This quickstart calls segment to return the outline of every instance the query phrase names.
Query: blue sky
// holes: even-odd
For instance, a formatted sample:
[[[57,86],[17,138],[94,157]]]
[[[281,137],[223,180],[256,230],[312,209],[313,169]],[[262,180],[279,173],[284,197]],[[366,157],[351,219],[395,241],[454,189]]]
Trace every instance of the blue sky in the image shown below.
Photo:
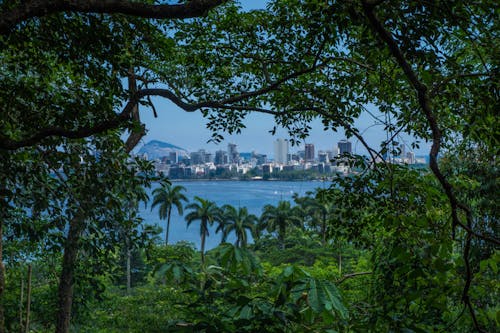
[[[274,120],[272,116],[264,114],[251,114],[245,121],[246,128],[238,135],[224,135],[225,140],[219,144],[207,143],[211,136],[211,132],[206,129],[206,121],[199,111],[190,113],[183,111],[168,100],[160,98],[153,98],[158,114],[158,118],[154,118],[150,110],[142,109],[141,118],[146,125],[148,131],[138,148],[151,140],[158,140],[168,142],[191,151],[202,149],[213,151],[227,148],[227,143],[234,143],[238,145],[238,151],[243,152],[255,151],[273,156],[273,142],[278,138],[288,138],[286,131],[281,129],[273,136],[268,132],[274,127]],[[305,143],[314,143],[316,151],[321,150],[330,150],[335,147],[338,141],[345,138],[344,132],[340,129],[336,132],[331,131],[325,132],[320,121],[316,120],[311,123],[312,129],[311,134]],[[373,147],[379,147],[381,141],[387,138],[382,126],[375,124],[375,120],[368,115],[362,115],[357,123],[358,128],[363,131],[367,141]],[[242,0],[242,4],[244,9],[264,8],[268,0]],[[353,147],[361,154],[366,153],[362,146],[352,137]],[[427,150],[427,144],[423,143],[417,154],[425,154]],[[412,143],[412,138],[405,137],[401,138],[408,144]],[[298,147],[292,147],[292,152],[303,149],[303,144]]]

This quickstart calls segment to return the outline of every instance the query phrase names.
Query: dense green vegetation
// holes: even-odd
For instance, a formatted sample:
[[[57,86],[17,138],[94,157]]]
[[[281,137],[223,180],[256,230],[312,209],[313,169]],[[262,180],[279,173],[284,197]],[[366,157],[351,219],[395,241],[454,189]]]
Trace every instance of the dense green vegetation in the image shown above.
[[[500,88],[499,1],[270,0],[266,9],[245,11],[229,0],[197,0],[158,4],[151,1],[33,1],[3,0],[0,7],[0,333],[21,331],[22,325],[36,331],[130,331],[281,332],[286,331],[397,332],[497,332],[500,320],[498,271],[499,253],[498,167]],[[333,179],[331,188],[264,209],[258,223],[243,210],[221,209],[205,198],[180,206],[181,197],[167,199],[168,183],[153,198],[166,219],[165,245],[157,239],[158,231],[144,226],[137,207],[146,199],[145,190],[155,179],[151,164],[128,156],[146,131],[139,113],[146,109],[161,117],[151,98],[155,96],[168,99],[187,112],[201,112],[216,142],[223,140],[223,132],[239,133],[249,112],[274,114],[271,133],[279,126],[287,129],[293,143],[307,137],[312,119],[320,118],[326,131],[344,130],[348,136],[355,137],[368,153],[351,159],[359,174]],[[207,226],[217,222],[223,235],[235,232],[238,242],[199,253],[186,244],[168,245],[169,213],[176,206],[185,209],[187,222],[199,225],[201,242],[209,236]],[[384,153],[397,153],[400,132],[415,137],[414,148],[422,141],[431,142],[429,170],[411,170],[380,161]],[[366,111],[385,129],[388,138],[379,148],[366,141],[355,120]],[[246,242],[247,232],[253,232],[255,243]]]
[[[76,302],[73,309],[73,328],[82,332],[119,332],[123,331],[174,332],[258,332],[393,331],[403,330],[419,332],[436,330],[468,332],[472,324],[461,306],[461,277],[454,273],[466,269],[460,254],[462,249],[449,236],[449,210],[445,196],[432,176],[425,172],[393,166],[393,182],[383,182],[372,175],[337,179],[338,186],[309,193],[304,197],[295,197],[293,204],[283,201],[276,206],[266,205],[260,217],[249,215],[245,208],[236,208],[226,205],[218,207],[212,202],[196,197],[194,203],[186,203],[186,223],[199,223],[201,237],[220,237],[208,234],[208,224],[218,223],[216,230],[222,234],[221,245],[203,254],[185,242],[167,246],[156,237],[156,242],[129,251],[130,261],[125,265],[126,254],[117,244],[106,268],[91,280],[78,279],[75,288]],[[20,285],[26,286],[27,265],[33,268],[31,299],[31,327],[38,331],[50,331],[53,323],[46,314],[53,311],[57,281],[52,273],[60,269],[60,260],[40,253],[43,257],[9,261],[8,278],[10,288],[6,316],[9,331],[19,330]],[[498,324],[497,254],[480,243],[474,243],[474,253],[485,255],[476,269],[481,285],[472,289],[481,307],[481,322],[492,332]],[[235,244],[223,243],[230,232],[235,234]],[[7,257],[24,249],[19,243],[15,253],[7,247]],[[158,194],[170,185],[162,183],[154,192]],[[251,234],[254,239],[253,244],[246,244]]]

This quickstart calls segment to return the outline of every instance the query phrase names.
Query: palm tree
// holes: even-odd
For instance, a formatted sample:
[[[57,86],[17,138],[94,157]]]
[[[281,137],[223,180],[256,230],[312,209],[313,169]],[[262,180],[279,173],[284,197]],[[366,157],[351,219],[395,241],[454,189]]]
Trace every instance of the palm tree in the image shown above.
[[[184,208],[187,210],[192,210],[185,217],[188,226],[194,221],[200,220],[201,251],[201,255],[202,265],[205,261],[204,251],[205,247],[205,240],[209,233],[208,226],[213,224],[214,221],[220,221],[221,213],[220,215],[220,210],[214,202],[195,196],[194,198],[195,202],[189,204]]]
[[[308,227],[318,230],[322,238],[323,245],[326,244],[326,240],[329,227],[329,222],[333,220],[336,208],[333,202],[333,195],[329,189],[316,188],[314,192],[307,192],[305,197],[294,196],[295,203],[300,206],[304,217],[307,221]],[[312,197],[313,193],[315,197]]]
[[[236,208],[230,205],[224,205],[222,208],[222,221],[219,225],[216,231],[222,230],[223,233],[222,242],[226,241],[228,235],[232,232],[235,232],[236,237],[235,247],[246,247],[248,238],[247,234],[247,230],[253,231],[256,225],[258,219],[255,215],[249,214],[246,207],[236,209]]]
[[[297,213],[297,209],[291,206],[290,202],[286,201],[280,201],[277,206],[268,205],[264,206],[260,221],[262,230],[264,228],[269,232],[277,232],[278,236],[278,240],[280,241],[282,249],[284,249],[284,244],[286,229],[290,226],[302,226],[302,220]]]
[[[170,223],[172,209],[175,205],[180,216],[183,214],[183,208],[182,201],[188,201],[185,195],[181,192],[186,190],[183,186],[172,186],[172,184],[168,182],[164,181],[159,188],[156,188],[153,192],[154,197],[152,205],[151,210],[155,207],[159,205],[159,215],[160,219],[167,219],[165,242],[166,246],[168,243]]]

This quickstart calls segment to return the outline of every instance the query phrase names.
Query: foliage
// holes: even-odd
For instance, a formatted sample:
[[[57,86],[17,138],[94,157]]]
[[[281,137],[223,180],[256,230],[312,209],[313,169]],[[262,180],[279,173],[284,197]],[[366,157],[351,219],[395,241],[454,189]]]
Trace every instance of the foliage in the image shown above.
[[[90,296],[99,297],[118,267],[118,254],[149,242],[150,232],[137,228],[141,221],[134,211],[139,196],[133,189],[149,184],[148,165],[139,160],[127,161],[129,150],[146,131],[139,120],[139,105],[153,107],[150,96],[163,96],[187,111],[200,110],[213,133],[212,140],[222,141],[222,132],[239,133],[249,112],[263,112],[276,116],[271,132],[279,125],[287,129],[294,143],[308,135],[312,118],[320,118],[326,131],[342,129],[364,145],[369,158],[353,158],[360,175],[336,178],[327,199],[335,214],[320,221],[320,240],[335,249],[340,273],[344,248],[365,259],[368,253],[372,259],[365,289],[349,290],[354,305],[348,318],[331,296],[336,294],[330,283],[313,280],[301,269],[287,268],[272,282],[264,279],[255,285],[219,264],[185,272],[204,283],[189,286],[199,303],[184,307],[187,329],[234,330],[237,322],[246,330],[263,330],[262,323],[269,331],[339,329],[358,331],[498,331],[497,278],[498,248],[497,180],[499,80],[498,4],[494,1],[335,1],[273,0],[265,10],[243,12],[236,4],[228,3],[206,12],[223,1],[193,1],[179,5],[184,14],[158,17],[196,17],[186,21],[154,21],[149,2],[133,2],[132,9],[117,15],[107,2],[94,2],[85,7],[40,1],[23,3],[11,0],[0,3],[0,102],[4,109],[0,117],[0,242],[5,241],[5,261],[0,251],[0,331],[4,331],[4,307],[8,325],[18,320],[11,305],[17,296],[15,287],[4,288],[4,280],[19,279],[29,261],[41,260],[65,249],[61,265],[51,262],[51,267],[71,289],[74,274],[76,298],[90,302]],[[262,241],[272,243],[275,232],[281,249],[286,249],[292,225],[299,224],[317,244],[318,216],[294,214],[289,202],[264,210],[261,226],[271,234]],[[381,161],[384,154],[392,151],[401,132],[432,143],[430,151],[430,172],[409,170]],[[188,224],[199,219],[203,262],[207,227],[219,214],[211,202],[199,198],[189,207]],[[355,120],[368,108],[388,134],[380,149],[369,146]],[[54,298],[53,276],[40,278],[41,288],[33,290],[50,304]],[[244,249],[224,247],[213,256],[245,260]],[[310,304],[294,302],[294,286],[306,287]],[[128,129],[134,138],[124,144],[120,139],[120,130]],[[230,294],[216,289],[230,282],[237,284]],[[331,311],[341,321],[327,323]],[[202,214],[200,208],[214,207],[210,214]],[[38,313],[35,317],[42,326],[46,319]],[[192,279],[176,279],[178,284],[191,283]]]
[[[248,213],[247,207],[241,207],[237,209],[229,205],[225,205],[221,207],[222,213],[221,222],[215,231],[222,230],[223,235],[222,242],[226,241],[227,237],[230,233],[234,233],[236,237],[235,246],[246,247],[248,240],[247,230],[254,234],[258,219],[255,215]]]
[[[294,226],[301,228],[303,222],[300,218],[296,207],[292,207],[289,201],[280,201],[277,206],[267,205],[263,207],[263,211],[260,220],[259,227],[258,225],[259,230],[266,230],[271,233],[276,232],[279,240],[283,250],[285,246],[284,242],[287,229]]]
[[[156,188],[153,192],[154,197],[151,209],[159,205],[159,215],[160,219],[166,219],[167,223],[165,240],[165,244],[168,244],[168,238],[170,226],[170,220],[172,208],[173,207],[177,208],[178,213],[182,216],[183,210],[182,201],[187,201],[187,199],[181,191],[185,191],[185,188],[181,186],[172,186],[170,182],[166,181],[163,181],[160,188]]]
[[[184,217],[189,227],[193,221],[200,220],[201,253],[202,264],[204,264],[205,240],[209,233],[208,226],[213,224],[216,221],[220,221],[221,217],[221,213],[220,210],[214,202],[195,196],[194,198],[195,202],[191,203],[186,206],[186,210],[191,211]]]

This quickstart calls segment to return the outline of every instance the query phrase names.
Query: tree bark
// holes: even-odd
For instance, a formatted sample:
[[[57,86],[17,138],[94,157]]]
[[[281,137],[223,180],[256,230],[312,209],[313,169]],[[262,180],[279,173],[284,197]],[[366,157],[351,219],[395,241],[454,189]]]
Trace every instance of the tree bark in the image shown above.
[[[32,265],[28,265],[28,273],[27,290],[27,294],[26,317],[25,332],[28,333],[30,332],[30,317],[31,297],[31,290],[32,270]]]
[[[5,279],[4,272],[5,268],[3,264],[3,241],[2,243],[3,235],[3,229],[2,231],[3,223],[3,217],[4,216],[0,217],[0,333],[4,333],[5,331],[4,312],[4,299],[3,295],[5,288]]]
[[[201,220],[202,226],[201,241],[201,262],[203,266],[205,262],[205,256],[204,251],[205,247],[206,229],[206,222],[202,221]]]
[[[80,0],[46,0],[42,1],[25,1],[0,15],[0,34],[6,34],[14,27],[18,24],[34,18],[41,17],[56,13],[65,12],[97,13],[110,14],[123,14],[137,17],[163,19],[183,19],[203,16],[211,9],[228,1],[226,0],[202,0],[190,1],[184,4],[151,4],[125,0],[88,1]]]
[[[23,326],[24,328],[23,314],[24,304],[23,306],[24,300],[24,277],[21,277],[20,295],[19,302],[19,319],[20,331],[21,333],[24,332]]]
[[[127,255],[126,262],[126,278],[127,280],[126,285],[127,295],[130,295],[131,289],[131,258],[130,241],[128,237],[126,239],[126,257]]]
[[[73,292],[74,280],[75,264],[78,254],[78,244],[83,226],[84,222],[81,216],[76,216],[71,220],[67,238],[64,250],[61,275],[58,290],[58,306],[56,322],[56,333],[68,333],[70,325],[72,303],[73,299]]]
[[[326,243],[326,213],[323,212],[323,216],[321,231],[322,237],[322,241],[323,247]]]
[[[165,244],[168,245],[169,233],[170,226],[171,212],[171,208],[168,209],[167,218],[167,222],[166,235]]]

